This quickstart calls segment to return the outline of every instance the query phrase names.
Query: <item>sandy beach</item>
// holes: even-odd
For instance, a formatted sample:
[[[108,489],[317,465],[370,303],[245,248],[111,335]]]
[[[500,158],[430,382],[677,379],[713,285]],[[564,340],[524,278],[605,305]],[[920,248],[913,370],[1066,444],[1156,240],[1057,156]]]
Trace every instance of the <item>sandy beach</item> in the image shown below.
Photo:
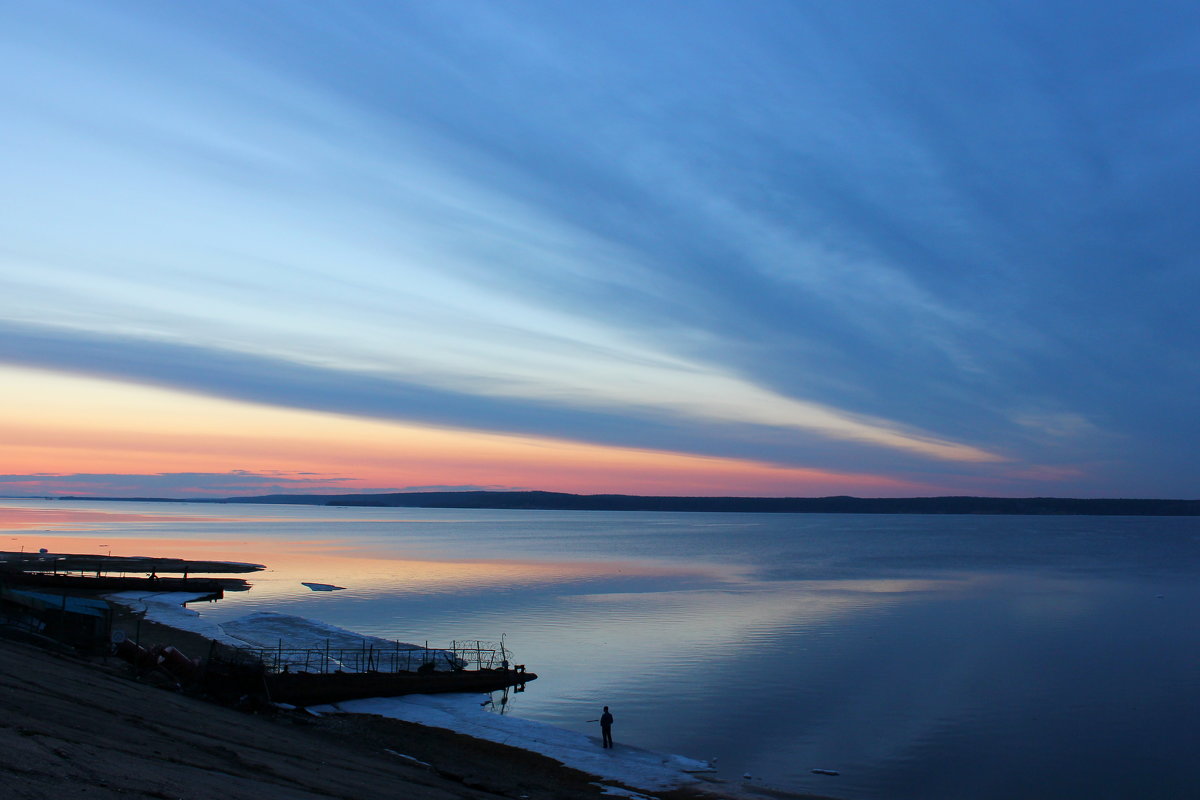
[[[114,658],[86,659],[0,638],[0,774],[10,797],[36,799],[144,797],[178,800],[207,800],[217,796],[231,800],[299,800],[305,798],[361,798],[387,796],[434,800],[446,798],[596,798],[603,794],[594,777],[532,752],[398,720],[357,714],[311,716],[305,712],[267,708],[252,713],[228,708],[177,692],[153,679],[135,679],[130,666]],[[141,635],[197,650],[203,639],[187,632],[143,621]],[[714,785],[711,790],[686,789],[652,794],[661,798],[731,797],[741,794],[732,787]]]

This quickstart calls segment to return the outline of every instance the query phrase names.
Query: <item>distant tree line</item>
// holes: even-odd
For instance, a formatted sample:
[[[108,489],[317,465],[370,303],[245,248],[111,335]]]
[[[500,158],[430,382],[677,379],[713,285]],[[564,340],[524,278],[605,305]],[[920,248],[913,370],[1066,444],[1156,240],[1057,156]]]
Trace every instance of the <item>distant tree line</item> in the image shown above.
[[[1200,515],[1200,500],[1138,499],[1014,498],[960,496],[915,498],[861,498],[846,496],[810,498],[716,497],[693,497],[614,495],[583,495],[537,491],[507,492],[469,491],[334,495],[276,495],[246,498],[229,498],[224,502],[308,504],[343,506],[501,509],[773,513],[925,514],[1192,516]]]

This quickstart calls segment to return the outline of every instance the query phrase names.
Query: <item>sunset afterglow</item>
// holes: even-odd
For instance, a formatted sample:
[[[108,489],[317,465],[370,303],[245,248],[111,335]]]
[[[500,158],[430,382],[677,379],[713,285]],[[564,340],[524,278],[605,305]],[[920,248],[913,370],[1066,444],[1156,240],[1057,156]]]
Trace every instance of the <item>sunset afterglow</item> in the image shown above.
[[[1194,50],[1167,13],[1123,17],[951,4],[918,13],[885,4],[477,4],[470,2],[302,5],[214,3],[7,4],[0,12],[4,184],[0,228],[0,495],[210,497],[280,493],[492,489],[675,495],[1188,497],[1195,494],[1196,270],[1193,124]]]

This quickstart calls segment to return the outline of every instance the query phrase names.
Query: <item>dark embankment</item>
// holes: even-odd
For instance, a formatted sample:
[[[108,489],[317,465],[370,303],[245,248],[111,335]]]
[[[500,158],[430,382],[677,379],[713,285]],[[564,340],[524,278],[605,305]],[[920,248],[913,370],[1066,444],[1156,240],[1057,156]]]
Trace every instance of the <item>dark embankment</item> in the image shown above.
[[[0,782],[7,796],[32,800],[74,798],[179,798],[183,800],[298,800],[391,797],[418,800],[488,800],[503,797],[586,799],[601,796],[588,777],[539,755],[439,730],[371,716],[306,717],[302,712],[245,713],[131,679],[126,664],[84,660],[0,638]],[[428,763],[424,767],[403,756]]]
[[[254,713],[221,706],[170,688],[163,676],[149,673],[136,680],[129,665],[112,658],[85,658],[9,639],[0,629],[0,783],[6,796],[23,800],[113,800],[132,797],[189,800],[359,800],[376,797],[415,800],[596,800],[604,796],[595,778],[539,754],[443,730],[370,715],[322,715],[260,707]],[[655,800],[712,800],[716,797],[768,800],[832,800],[811,795],[718,784],[653,793]],[[144,641],[175,645],[191,652],[205,652],[208,642],[195,634],[144,621],[139,628]]]

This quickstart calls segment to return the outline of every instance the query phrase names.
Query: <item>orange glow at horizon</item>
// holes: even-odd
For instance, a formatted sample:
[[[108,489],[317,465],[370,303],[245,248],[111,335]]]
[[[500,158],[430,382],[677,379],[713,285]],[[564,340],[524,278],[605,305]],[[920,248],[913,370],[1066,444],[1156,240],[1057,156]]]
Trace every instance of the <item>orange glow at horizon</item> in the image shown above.
[[[783,467],[754,461],[587,444],[558,439],[447,429],[235,402],[164,389],[33,370],[0,368],[0,456],[7,475],[218,473],[241,471],[292,478],[307,475],[320,483],[307,491],[318,492],[337,486],[349,489],[442,485],[496,486],[582,493],[787,495],[919,491],[922,486],[881,475],[837,473],[813,469]]]

